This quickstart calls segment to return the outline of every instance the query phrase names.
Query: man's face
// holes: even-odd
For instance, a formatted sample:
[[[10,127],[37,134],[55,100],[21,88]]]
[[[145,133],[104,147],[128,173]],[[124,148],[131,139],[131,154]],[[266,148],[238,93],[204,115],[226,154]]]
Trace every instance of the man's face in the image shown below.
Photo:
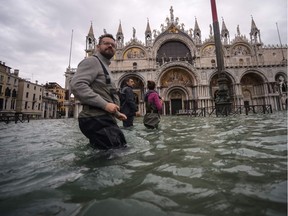
[[[97,45],[97,47],[100,53],[106,58],[110,60],[114,55],[115,54],[116,46],[115,41],[112,39],[108,37],[104,37],[101,41],[99,45]]]
[[[128,86],[134,87],[134,83],[135,84],[133,80],[134,79],[129,79],[129,81],[127,83]]]

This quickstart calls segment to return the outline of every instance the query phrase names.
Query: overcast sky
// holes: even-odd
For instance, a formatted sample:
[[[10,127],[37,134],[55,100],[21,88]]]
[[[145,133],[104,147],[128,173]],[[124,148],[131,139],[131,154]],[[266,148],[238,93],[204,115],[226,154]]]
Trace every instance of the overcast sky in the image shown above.
[[[128,42],[133,36],[133,26],[136,30],[136,37],[144,42],[144,34],[148,18],[152,30],[160,30],[160,25],[165,23],[166,17],[170,17],[169,7],[173,6],[175,18],[179,17],[179,23],[184,23],[186,31],[194,26],[196,16],[202,35],[202,40],[208,37],[210,32],[209,27],[212,21],[210,0],[128,0],[124,1],[116,0],[108,0],[104,1],[96,0],[0,0],[0,60],[13,69],[20,69],[20,78],[26,78],[33,82],[38,80],[40,85],[49,82],[56,82],[64,88],[65,80],[64,74],[69,64],[69,58],[71,39],[73,28],[71,67],[76,68],[78,64],[85,56],[85,38],[92,22],[95,36],[97,40],[105,28],[108,33],[116,34],[120,20],[124,36],[124,41]],[[262,42],[266,44],[280,44],[276,24],[278,24],[282,45],[287,44],[287,0],[216,0],[220,29],[223,18],[230,33],[230,38],[233,39],[237,31],[237,25],[239,25],[240,33],[249,37],[251,26],[251,16],[253,16],[256,25],[260,31]]]

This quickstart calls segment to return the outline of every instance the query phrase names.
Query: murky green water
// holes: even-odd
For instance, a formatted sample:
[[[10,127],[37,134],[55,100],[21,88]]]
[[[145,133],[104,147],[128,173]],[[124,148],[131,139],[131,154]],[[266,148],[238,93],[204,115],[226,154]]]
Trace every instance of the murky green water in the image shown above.
[[[266,215],[285,216],[287,212],[287,113],[279,112],[267,115],[238,116],[223,118],[197,118],[184,116],[163,117],[160,130],[149,130],[144,128],[141,117],[135,120],[135,127],[131,130],[124,130],[130,148],[124,150],[111,151],[104,153],[90,149],[87,145],[87,139],[79,132],[77,120],[72,119],[50,120],[38,120],[22,123],[0,123],[0,215],[22,215],[61,215],[138,216],[167,215],[184,216],[188,215],[207,216],[233,216],[237,215],[250,216]]]

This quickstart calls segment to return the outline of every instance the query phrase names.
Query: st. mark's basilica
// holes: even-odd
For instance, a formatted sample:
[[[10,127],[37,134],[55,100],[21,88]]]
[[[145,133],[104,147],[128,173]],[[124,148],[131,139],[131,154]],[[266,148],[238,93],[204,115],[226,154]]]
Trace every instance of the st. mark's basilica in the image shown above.
[[[133,79],[135,83],[134,91],[137,103],[141,114],[145,113],[143,98],[146,88],[147,80],[154,80],[157,85],[157,90],[164,100],[163,115],[174,115],[184,113],[190,110],[205,108],[212,111],[215,106],[215,100],[218,89],[218,82],[217,63],[215,51],[215,42],[211,25],[209,38],[202,38],[201,30],[195,17],[194,29],[185,29],[185,25],[179,22],[179,18],[174,16],[173,8],[171,7],[168,16],[159,29],[151,31],[148,19],[147,23],[144,42],[137,39],[135,27],[133,30],[133,36],[128,42],[124,42],[124,33],[120,22],[116,36],[117,50],[110,66],[113,77],[116,81],[117,87],[121,88],[125,79],[129,77]],[[258,29],[253,18],[251,18],[251,28],[249,36],[241,34],[239,26],[235,26],[237,33],[232,39],[223,19],[220,32],[226,77],[228,81],[227,86],[233,110],[240,106],[262,105],[269,105],[274,110],[282,110],[287,109],[287,45],[264,45],[261,40],[260,29]],[[97,41],[91,24],[86,40],[86,56],[91,56],[96,47]],[[69,83],[76,70],[68,68],[65,74],[66,80],[66,89],[69,89]],[[81,105],[75,101],[70,104],[76,118],[81,110]]]

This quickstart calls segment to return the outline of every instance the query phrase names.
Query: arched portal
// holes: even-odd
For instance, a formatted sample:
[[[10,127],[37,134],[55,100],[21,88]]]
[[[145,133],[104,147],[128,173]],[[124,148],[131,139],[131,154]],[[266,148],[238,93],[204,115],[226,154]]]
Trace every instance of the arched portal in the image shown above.
[[[210,93],[211,99],[215,100],[217,96],[219,88],[218,79],[218,73],[215,73],[212,77],[210,83]],[[233,85],[233,81],[228,73],[224,73],[226,74],[227,82],[227,84],[230,100],[231,101],[234,106],[235,104],[235,95]]]
[[[242,93],[244,105],[248,106],[249,105],[261,105],[265,104],[265,101],[263,95],[265,94],[265,90],[264,81],[262,77],[258,74],[253,72],[248,72],[250,73],[246,73],[241,79],[240,82],[242,90]]]
[[[195,95],[195,78],[187,69],[179,67],[172,67],[163,73],[160,79],[161,96],[164,97],[164,113],[167,115],[175,115],[179,113],[179,111],[191,109],[195,107],[196,102],[192,95]]]
[[[184,106],[187,106],[187,102],[185,103],[183,102],[187,101],[187,95],[183,90],[178,88],[175,88],[171,90],[168,95],[169,101],[170,103],[168,107],[172,108],[169,110],[167,110],[169,114],[175,115],[180,112],[179,111],[179,110],[188,109]]]

